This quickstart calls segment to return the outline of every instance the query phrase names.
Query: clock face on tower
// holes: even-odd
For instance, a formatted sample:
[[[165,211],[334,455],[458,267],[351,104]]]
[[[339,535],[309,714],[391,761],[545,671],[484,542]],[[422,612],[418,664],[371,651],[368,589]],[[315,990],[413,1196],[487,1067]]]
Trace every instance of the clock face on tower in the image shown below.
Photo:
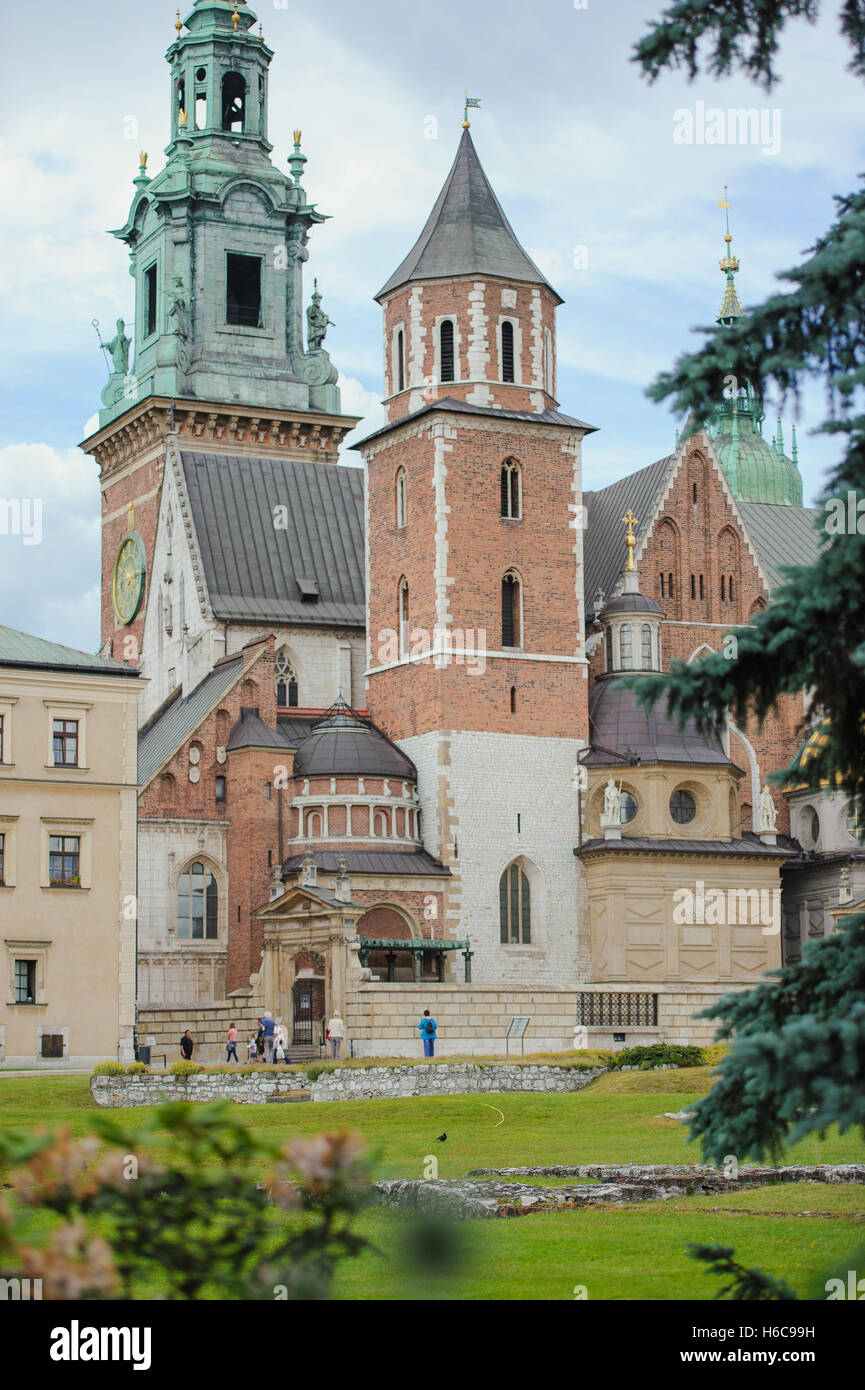
[[[131,532],[122,539],[115,557],[112,582],[112,597],[115,613],[119,622],[125,625],[130,623],[137,613],[143,594],[146,569],[145,547],[137,532]]]

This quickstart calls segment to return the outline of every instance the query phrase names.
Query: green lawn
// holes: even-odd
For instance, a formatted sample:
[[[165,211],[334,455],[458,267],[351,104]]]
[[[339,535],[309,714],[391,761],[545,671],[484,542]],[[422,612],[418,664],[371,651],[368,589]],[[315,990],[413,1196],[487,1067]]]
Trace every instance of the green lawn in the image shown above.
[[[417,1260],[404,1248],[414,1228],[402,1213],[381,1208],[364,1213],[360,1226],[377,1248],[342,1266],[335,1292],[342,1299],[440,1298],[449,1300],[572,1299],[575,1285],[585,1285],[590,1298],[614,1300],[711,1298],[718,1284],[686,1255],[687,1241],[735,1244],[738,1259],[782,1274],[805,1297],[819,1291],[831,1267],[865,1245],[865,1188],[802,1184],[711,1196],[681,1197],[662,1202],[459,1223],[458,1234],[464,1246],[455,1274],[416,1276]],[[687,1126],[663,1113],[680,1110],[712,1085],[708,1068],[685,1071],[609,1073],[582,1091],[567,1095],[497,1094],[338,1103],[241,1107],[245,1118],[255,1129],[285,1137],[347,1127],[361,1133],[376,1154],[378,1175],[422,1178],[427,1154],[436,1155],[440,1177],[464,1176],[471,1168],[608,1162],[700,1162],[699,1148],[686,1142]],[[94,1107],[85,1077],[0,1078],[0,1128],[67,1125],[74,1135],[85,1133]],[[857,1138],[830,1133],[824,1140],[809,1139],[789,1152],[787,1162],[863,1162],[865,1149]],[[130,1122],[141,1112],[123,1112]]]

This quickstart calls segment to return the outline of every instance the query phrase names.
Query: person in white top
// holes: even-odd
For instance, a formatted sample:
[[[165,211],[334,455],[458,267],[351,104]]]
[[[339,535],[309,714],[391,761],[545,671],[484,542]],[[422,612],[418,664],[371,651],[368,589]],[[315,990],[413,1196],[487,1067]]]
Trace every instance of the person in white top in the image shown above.
[[[339,1058],[341,1053],[341,1048],[345,1033],[344,1021],[338,1011],[335,1011],[334,1015],[329,1021],[327,1027],[327,1033],[330,1043],[332,1058]]]
[[[278,1019],[275,1028],[275,1034],[274,1059],[277,1061],[281,1060],[286,1061],[286,1029],[281,1019]]]

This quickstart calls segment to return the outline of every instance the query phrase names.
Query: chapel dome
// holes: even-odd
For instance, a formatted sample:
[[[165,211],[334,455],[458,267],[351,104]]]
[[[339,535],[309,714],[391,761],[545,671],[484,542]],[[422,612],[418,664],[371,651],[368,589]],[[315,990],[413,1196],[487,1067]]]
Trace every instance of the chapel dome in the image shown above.
[[[364,719],[343,702],[338,702],[325,715],[298,746],[294,761],[294,773],[305,777],[358,776],[372,776],[416,781],[417,775],[413,762],[393,743],[369,721]]]
[[[638,692],[624,684],[620,678],[597,678],[589,693],[589,713],[591,733],[590,753],[583,759],[586,766],[659,763],[673,763],[697,765],[730,765],[719,739],[699,733],[693,720],[688,721],[683,729],[668,712],[667,699],[663,695],[650,711],[638,703]]]

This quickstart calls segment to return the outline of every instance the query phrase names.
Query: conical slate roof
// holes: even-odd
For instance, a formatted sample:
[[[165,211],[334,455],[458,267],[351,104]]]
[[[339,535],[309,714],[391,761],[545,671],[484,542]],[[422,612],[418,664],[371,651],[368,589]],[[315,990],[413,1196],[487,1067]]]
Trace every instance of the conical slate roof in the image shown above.
[[[408,255],[375,297],[379,299],[410,281],[452,277],[462,275],[487,275],[547,286],[562,301],[519,243],[484,172],[468,130],[464,130],[455,161],[420,237]]]

